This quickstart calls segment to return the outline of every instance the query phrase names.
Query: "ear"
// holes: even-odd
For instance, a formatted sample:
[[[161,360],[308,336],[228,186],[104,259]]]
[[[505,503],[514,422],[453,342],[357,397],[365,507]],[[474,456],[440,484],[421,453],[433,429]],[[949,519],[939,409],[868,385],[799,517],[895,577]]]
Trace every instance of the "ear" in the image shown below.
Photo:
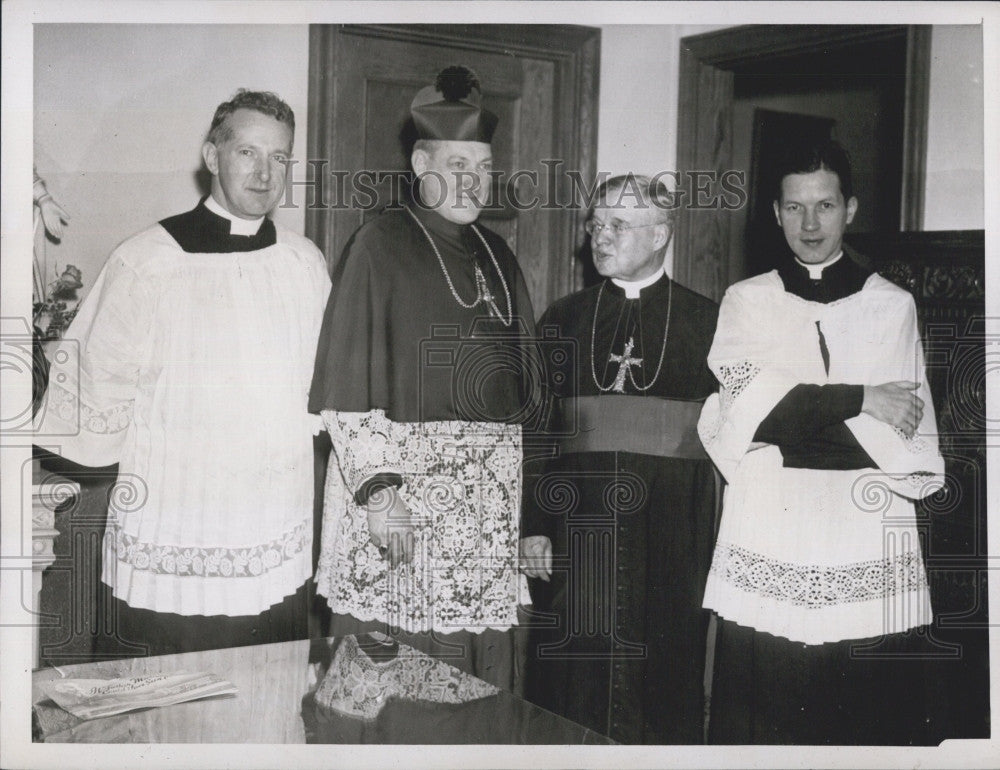
[[[426,172],[428,167],[430,158],[428,152],[422,149],[418,149],[413,151],[411,155],[411,165],[415,174],[419,177],[421,175]]]
[[[782,225],[780,213],[780,202],[776,199],[773,203],[773,209],[778,226],[781,227]]]
[[[207,168],[213,176],[218,176],[218,151],[216,146],[211,142],[206,141],[202,147],[202,155]]]
[[[852,222],[858,207],[858,201],[853,195],[847,202],[846,206],[847,210],[846,223],[849,224]]]
[[[672,230],[670,225],[666,223],[661,223],[654,226],[654,250],[657,251],[664,248],[669,242],[672,234]]]

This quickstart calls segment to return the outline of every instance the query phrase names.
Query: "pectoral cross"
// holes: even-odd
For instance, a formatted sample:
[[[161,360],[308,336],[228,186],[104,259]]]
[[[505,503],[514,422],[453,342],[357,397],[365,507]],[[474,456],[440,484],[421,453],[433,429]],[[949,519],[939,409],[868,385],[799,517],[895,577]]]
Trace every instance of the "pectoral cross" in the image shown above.
[[[488,308],[492,316],[502,319],[503,318],[490,290],[484,275],[477,264],[475,267],[475,273],[477,285],[477,291],[482,301]]]
[[[624,384],[626,376],[630,374],[630,367],[633,365],[641,366],[643,358],[631,358],[631,353],[634,347],[634,340],[631,336],[626,344],[622,355],[612,354],[609,357],[609,362],[614,363],[620,363],[620,367],[612,386],[612,391],[620,393],[624,393]]]

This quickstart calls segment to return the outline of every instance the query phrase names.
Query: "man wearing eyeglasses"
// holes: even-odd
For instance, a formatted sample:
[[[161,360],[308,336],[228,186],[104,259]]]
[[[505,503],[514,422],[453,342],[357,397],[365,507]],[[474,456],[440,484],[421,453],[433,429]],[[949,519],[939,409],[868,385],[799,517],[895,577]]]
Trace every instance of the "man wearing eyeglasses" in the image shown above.
[[[718,315],[715,303],[673,282],[664,271],[664,255],[672,234],[673,197],[661,182],[630,174],[610,179],[599,188],[587,230],[600,283],[555,302],[540,319],[541,330],[552,329],[575,343],[576,357],[550,367],[547,378],[553,401],[551,429],[559,444],[553,459],[526,465],[522,554],[533,582],[535,606],[551,610],[560,621],[553,629],[536,622],[529,650],[528,692],[539,704],[623,743],[703,743],[705,643],[708,617],[700,605],[711,553],[716,491],[714,470],[698,439],[696,425],[703,400],[717,389],[706,362]]]

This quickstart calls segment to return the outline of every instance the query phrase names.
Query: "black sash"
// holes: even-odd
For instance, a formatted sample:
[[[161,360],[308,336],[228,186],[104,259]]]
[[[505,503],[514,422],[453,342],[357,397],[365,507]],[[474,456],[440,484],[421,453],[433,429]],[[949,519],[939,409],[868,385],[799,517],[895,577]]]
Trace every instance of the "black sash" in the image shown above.
[[[676,458],[704,460],[708,458],[697,433],[697,424],[702,406],[701,401],[684,401],[642,396],[616,395],[560,399],[558,403],[563,431],[570,434],[560,440],[561,453],[617,451]]]

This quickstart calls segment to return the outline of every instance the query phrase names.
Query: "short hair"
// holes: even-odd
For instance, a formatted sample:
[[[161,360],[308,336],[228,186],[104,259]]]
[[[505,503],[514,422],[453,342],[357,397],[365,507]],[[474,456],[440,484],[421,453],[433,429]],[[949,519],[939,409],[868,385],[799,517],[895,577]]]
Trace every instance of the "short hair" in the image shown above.
[[[227,121],[228,117],[239,109],[249,109],[274,118],[288,126],[293,136],[295,128],[294,112],[284,101],[273,92],[265,91],[252,91],[240,88],[233,97],[216,108],[206,140],[218,146],[232,138],[232,130]]]
[[[821,170],[832,172],[838,176],[841,191],[846,202],[853,194],[851,163],[847,151],[834,139],[810,142],[792,142],[781,155],[775,168],[775,181],[774,200],[781,201],[782,184],[785,177],[794,174],[806,174]]]
[[[413,153],[419,150],[425,152],[433,158],[440,148],[444,140],[428,139],[417,139],[413,145]]]
[[[657,224],[666,224],[673,227],[677,199],[675,193],[670,190],[659,176],[653,177],[631,173],[611,177],[600,184],[596,190],[593,205],[604,204],[612,207],[623,205],[623,200],[630,199],[657,212]],[[617,197],[611,194],[619,193]]]

